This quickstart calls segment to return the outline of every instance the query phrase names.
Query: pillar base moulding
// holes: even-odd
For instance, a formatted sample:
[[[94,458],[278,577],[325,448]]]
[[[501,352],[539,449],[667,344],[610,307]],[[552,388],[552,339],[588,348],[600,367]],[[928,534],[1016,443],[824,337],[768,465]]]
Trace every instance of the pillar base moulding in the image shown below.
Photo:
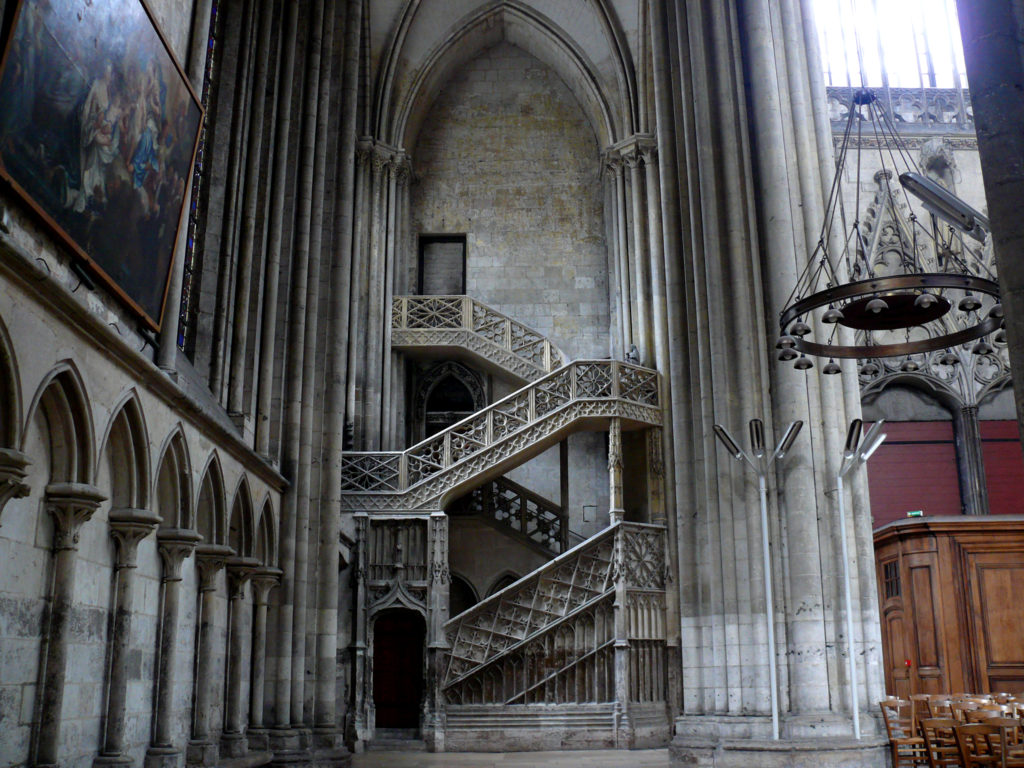
[[[143,764],[144,768],[180,768],[182,764],[182,759],[183,755],[181,751],[172,747],[150,747],[146,753]]]
[[[748,768],[753,765],[759,768],[886,768],[888,764],[889,742],[881,737],[862,738],[858,741],[849,736],[845,738],[782,740],[745,740],[712,742],[676,735],[669,747],[670,765],[674,768]]]
[[[191,740],[188,744],[186,750],[186,766],[214,766],[218,764],[220,755],[219,745],[215,742],[207,739],[201,740]]]
[[[133,764],[133,760],[128,756],[121,753],[108,755],[101,754],[93,760],[93,764],[94,768],[99,768],[105,766],[129,766]]]
[[[246,756],[249,751],[249,745],[247,735],[240,733],[226,733],[221,736],[219,753],[221,758],[237,758]]]
[[[24,480],[27,475],[27,469],[31,462],[28,455],[16,450],[4,448],[0,448],[0,516],[9,499],[26,497],[31,490]]]

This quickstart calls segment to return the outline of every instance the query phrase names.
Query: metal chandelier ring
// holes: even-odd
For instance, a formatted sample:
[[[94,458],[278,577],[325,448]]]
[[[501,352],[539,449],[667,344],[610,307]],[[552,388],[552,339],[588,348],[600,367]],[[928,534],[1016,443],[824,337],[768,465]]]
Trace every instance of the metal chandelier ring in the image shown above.
[[[924,273],[862,280],[817,292],[791,305],[780,316],[780,326],[783,334],[791,322],[815,309],[844,300],[896,291],[947,288],[970,290],[996,297],[1000,294],[998,284],[988,279],[974,276],[939,273]],[[990,317],[964,330],[932,338],[892,344],[851,346],[822,344],[796,337],[795,350],[820,357],[847,358],[890,357],[929,352],[968,342],[992,333],[1000,327],[1002,319]]]

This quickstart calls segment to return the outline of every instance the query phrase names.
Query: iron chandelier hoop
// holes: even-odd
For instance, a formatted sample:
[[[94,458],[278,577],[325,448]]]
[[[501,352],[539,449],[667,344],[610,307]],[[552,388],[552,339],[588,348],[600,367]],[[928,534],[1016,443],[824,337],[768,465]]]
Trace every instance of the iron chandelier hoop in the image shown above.
[[[904,296],[913,291],[919,292],[931,289],[958,289],[993,296],[998,302],[999,288],[997,283],[989,279],[966,274],[940,273],[918,273],[905,275],[866,279],[828,288],[795,302],[784,310],[780,317],[780,331],[785,335],[791,323],[816,309],[835,304],[876,296],[881,297]],[[898,343],[850,345],[817,343],[800,336],[793,336],[794,348],[798,351],[820,357],[848,358],[893,357],[930,352],[962,344],[987,335],[999,329],[1002,319],[992,315],[958,331],[928,338]],[[917,324],[909,322],[906,327]]]

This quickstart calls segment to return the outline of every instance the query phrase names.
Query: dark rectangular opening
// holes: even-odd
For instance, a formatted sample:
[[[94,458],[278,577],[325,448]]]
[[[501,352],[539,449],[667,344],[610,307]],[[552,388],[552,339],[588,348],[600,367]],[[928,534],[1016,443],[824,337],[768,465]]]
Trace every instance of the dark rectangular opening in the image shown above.
[[[466,236],[462,234],[445,234],[441,235],[419,235],[418,295],[462,295],[466,293]]]

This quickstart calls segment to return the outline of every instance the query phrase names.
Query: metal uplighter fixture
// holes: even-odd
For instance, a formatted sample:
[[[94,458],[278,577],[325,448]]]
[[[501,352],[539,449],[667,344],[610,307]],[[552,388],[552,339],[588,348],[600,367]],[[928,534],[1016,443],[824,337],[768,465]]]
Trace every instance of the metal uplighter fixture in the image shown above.
[[[850,424],[844,449],[842,462],[837,477],[837,485],[839,520],[839,530],[841,542],[841,556],[843,568],[843,578],[851,703],[855,739],[860,739],[859,706],[857,692],[857,677],[854,648],[852,606],[845,518],[844,477],[869,459],[886,438],[886,434],[880,432],[885,420],[879,420],[871,426],[861,441],[862,420],[856,418]]]
[[[716,436],[734,459],[746,461],[757,475],[760,503],[763,561],[765,588],[765,616],[768,643],[769,671],[773,740],[779,740],[779,721],[776,659],[773,614],[773,595],[770,562],[767,510],[767,476],[769,468],[776,460],[780,460],[788,453],[801,429],[803,422],[798,420],[791,423],[773,453],[767,456],[764,438],[764,427],[761,419],[753,419],[749,422],[750,454],[740,448],[724,427],[716,424],[714,430]]]

